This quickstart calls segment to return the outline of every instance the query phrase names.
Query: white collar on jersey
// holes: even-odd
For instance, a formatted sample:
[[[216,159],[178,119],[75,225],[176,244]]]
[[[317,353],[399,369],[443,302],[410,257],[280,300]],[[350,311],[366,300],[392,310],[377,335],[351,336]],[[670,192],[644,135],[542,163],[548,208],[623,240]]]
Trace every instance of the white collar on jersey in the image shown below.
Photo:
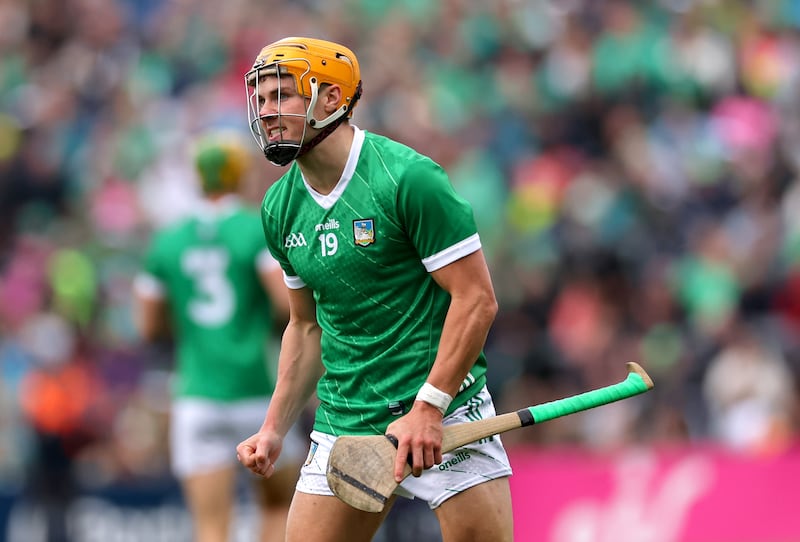
[[[227,194],[215,200],[203,199],[194,214],[197,219],[204,221],[211,221],[232,214],[242,207],[241,198],[235,194]]]
[[[334,189],[328,195],[322,195],[309,185],[303,176],[304,184],[309,193],[320,206],[326,210],[331,208],[338,200],[348,185],[355,171],[358,160],[365,138],[364,131],[352,124],[354,131],[354,136],[346,165],[340,178]]]

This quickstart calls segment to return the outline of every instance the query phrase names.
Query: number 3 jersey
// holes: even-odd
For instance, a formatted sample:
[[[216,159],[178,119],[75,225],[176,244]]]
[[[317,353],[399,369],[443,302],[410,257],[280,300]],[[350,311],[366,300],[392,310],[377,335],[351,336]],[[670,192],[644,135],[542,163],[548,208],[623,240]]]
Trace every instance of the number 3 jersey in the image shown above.
[[[434,362],[450,297],[429,274],[481,248],[471,206],[454,191],[444,170],[432,160],[399,143],[354,127],[355,132],[350,154],[341,179],[331,194],[321,195],[306,183],[296,162],[266,193],[262,206],[262,218],[268,246],[284,270],[286,283],[291,288],[310,287],[317,304],[317,318],[322,331],[322,360],[326,370],[317,387],[319,403],[314,429],[331,434],[381,434],[394,417],[408,411]],[[462,405],[479,391],[485,381],[486,360],[481,353],[450,409]]]
[[[215,206],[208,206],[196,217],[186,219],[154,234],[146,256],[144,272],[137,277],[136,289],[147,288],[151,295],[161,296],[168,304],[174,329],[177,364],[175,391],[178,396],[193,396],[221,400],[234,400],[267,395],[273,391],[274,381],[265,356],[271,319],[271,307],[258,276],[258,266],[276,265],[266,249],[257,210],[244,208],[233,196],[228,196]]]

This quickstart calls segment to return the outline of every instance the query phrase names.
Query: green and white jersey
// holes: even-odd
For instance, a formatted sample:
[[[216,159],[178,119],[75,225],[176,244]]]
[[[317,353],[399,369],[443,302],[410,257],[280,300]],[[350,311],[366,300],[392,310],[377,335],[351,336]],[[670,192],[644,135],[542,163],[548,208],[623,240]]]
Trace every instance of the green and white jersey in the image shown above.
[[[265,358],[271,322],[271,307],[258,276],[258,267],[277,266],[266,249],[263,232],[257,210],[244,208],[235,197],[229,196],[216,204],[205,206],[199,216],[186,219],[155,234],[148,249],[143,272],[136,277],[135,288],[144,295],[162,297],[169,305],[175,336],[177,359],[175,390],[176,396],[190,396],[229,401],[267,395],[273,391],[274,380]]]
[[[326,371],[317,388],[319,403],[314,429],[331,434],[382,434],[403,405],[407,412],[434,362],[450,297],[428,274],[481,248],[471,207],[455,192],[441,166],[401,143],[355,128],[355,137],[344,172],[334,191],[327,195],[318,194],[305,182],[297,163],[266,192],[262,207],[262,218],[269,248],[284,270],[286,283],[291,288],[310,287],[317,302],[317,317],[322,330],[322,358]],[[450,409],[458,407],[479,391],[485,381],[486,361],[481,353]]]

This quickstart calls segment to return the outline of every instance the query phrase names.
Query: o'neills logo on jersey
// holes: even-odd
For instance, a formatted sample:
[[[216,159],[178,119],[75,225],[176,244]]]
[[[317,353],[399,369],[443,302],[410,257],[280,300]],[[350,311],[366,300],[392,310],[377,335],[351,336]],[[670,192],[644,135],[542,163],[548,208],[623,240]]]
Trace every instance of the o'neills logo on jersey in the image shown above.
[[[468,451],[461,451],[456,453],[454,457],[443,463],[438,466],[439,471],[444,471],[448,470],[452,467],[460,463],[468,460],[471,456]]]
[[[354,240],[356,245],[361,246],[367,246],[375,242],[374,222],[373,219],[361,219],[353,221]]]
[[[339,222],[333,218],[329,218],[325,223],[321,224],[317,224],[315,227],[315,231],[320,232],[318,231],[339,230],[340,226]]]
[[[291,233],[285,237],[285,241],[284,248],[295,248],[304,246],[308,246],[302,233]]]

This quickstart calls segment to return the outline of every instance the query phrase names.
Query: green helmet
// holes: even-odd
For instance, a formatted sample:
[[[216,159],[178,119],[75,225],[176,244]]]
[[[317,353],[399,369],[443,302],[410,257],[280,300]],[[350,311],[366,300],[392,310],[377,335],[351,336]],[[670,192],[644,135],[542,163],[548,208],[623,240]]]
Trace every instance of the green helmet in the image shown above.
[[[215,132],[200,137],[195,144],[194,157],[195,166],[198,173],[203,191],[207,194],[215,194],[236,192],[249,165],[249,154],[246,146],[238,134],[226,132]]]

